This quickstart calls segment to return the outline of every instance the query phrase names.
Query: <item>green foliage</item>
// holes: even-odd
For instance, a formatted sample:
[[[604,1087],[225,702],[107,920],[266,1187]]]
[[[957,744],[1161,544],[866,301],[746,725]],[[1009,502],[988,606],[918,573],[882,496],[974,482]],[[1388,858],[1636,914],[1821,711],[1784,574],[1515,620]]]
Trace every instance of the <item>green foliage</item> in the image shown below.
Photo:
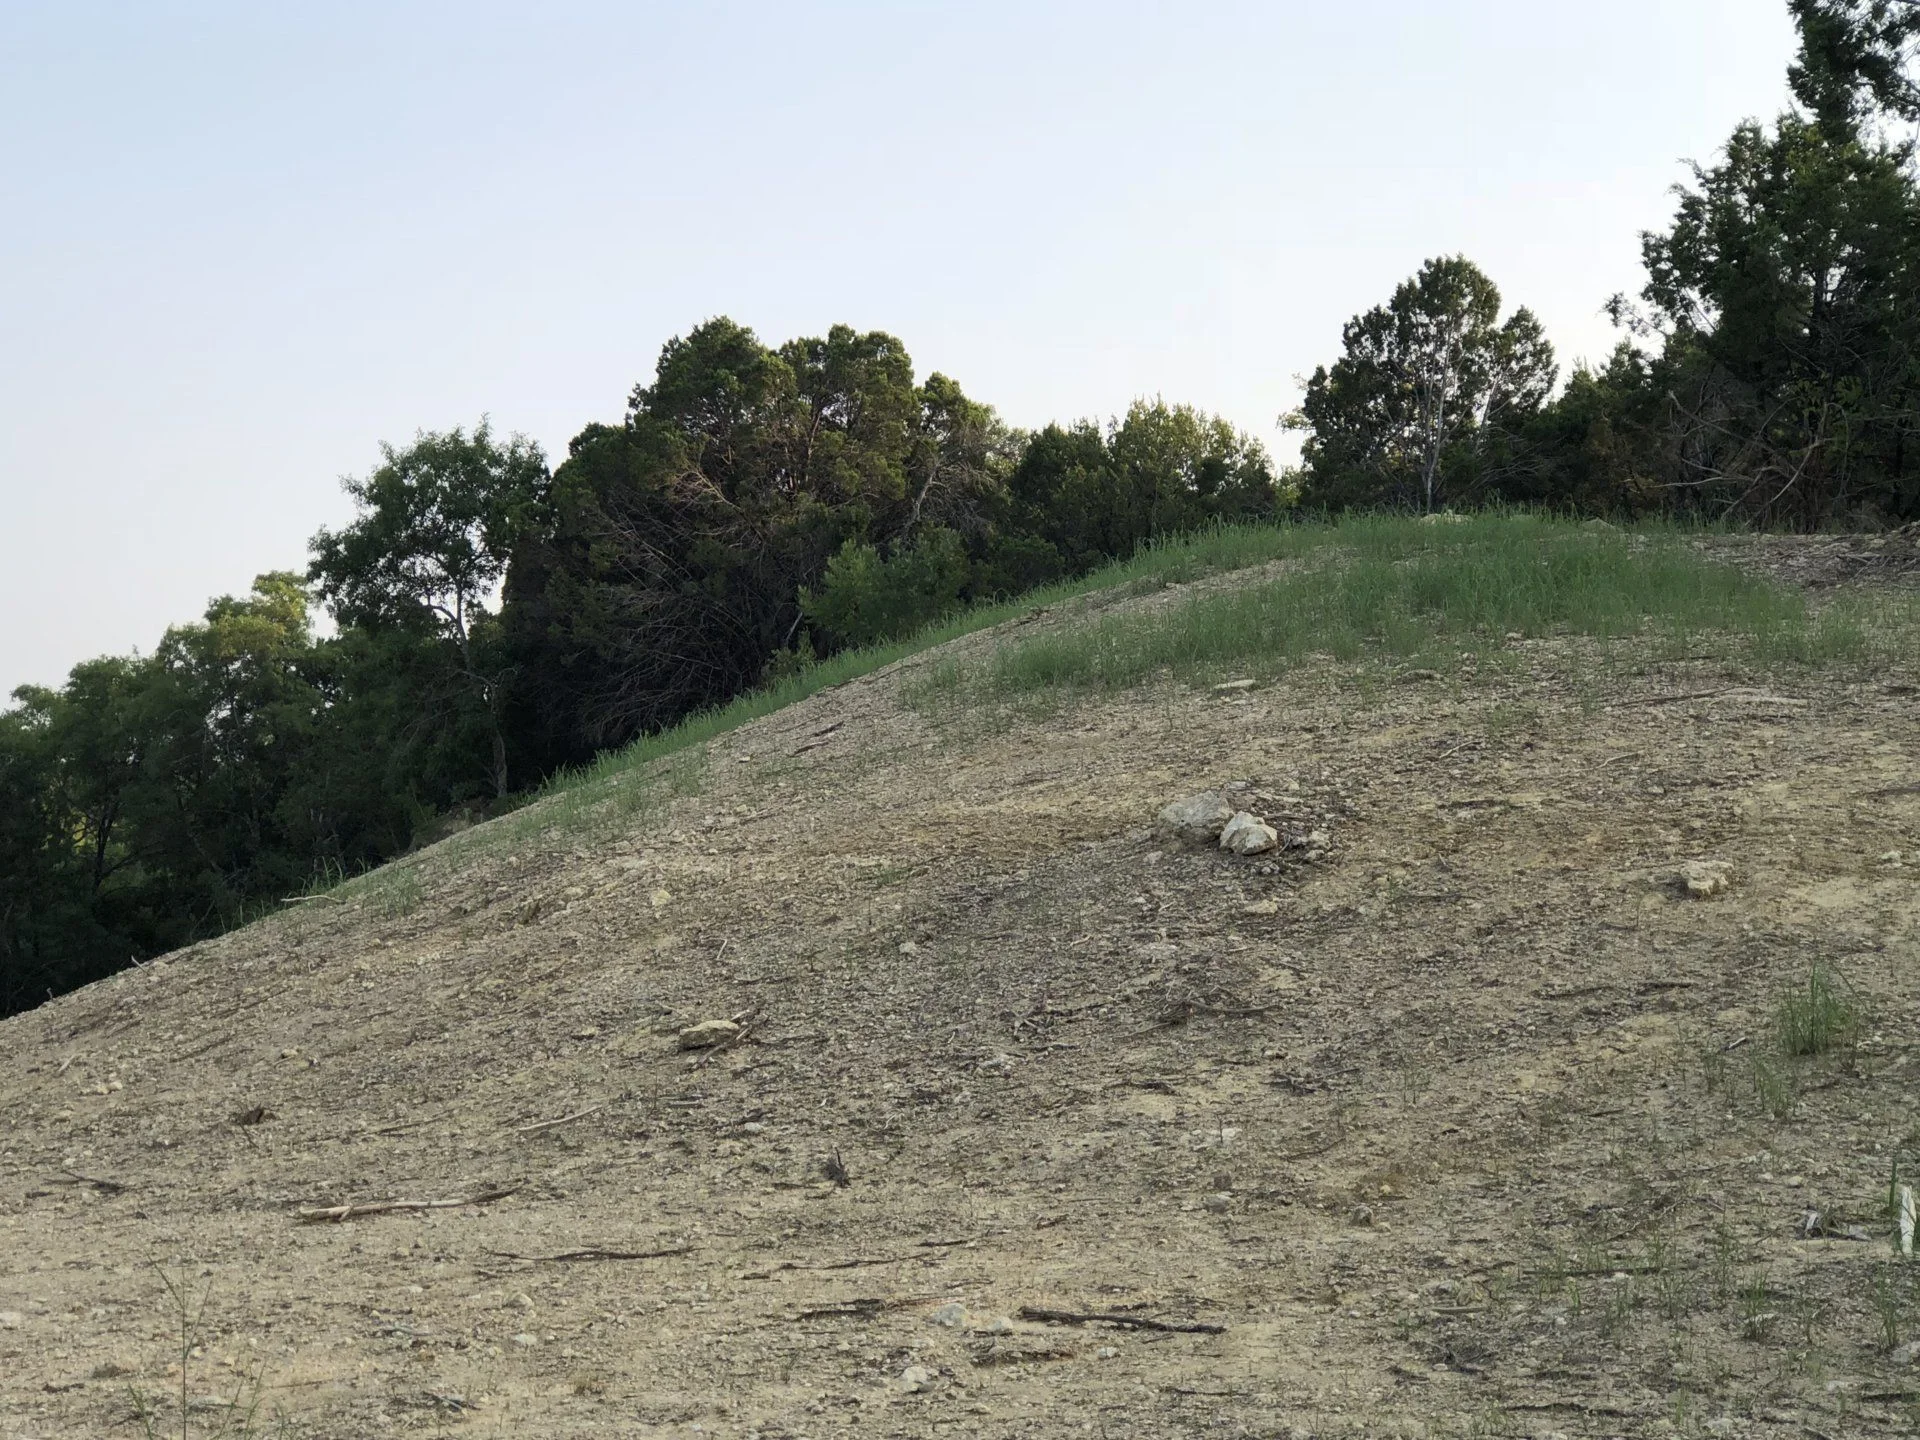
[[[838,645],[863,646],[912,634],[957,608],[968,577],[968,560],[964,546],[955,532],[938,527],[923,531],[885,558],[869,543],[849,539],[828,563],[819,590],[801,589],[801,605],[808,622]]]
[[[1315,371],[1300,410],[1285,419],[1288,427],[1306,432],[1307,504],[1330,508],[1383,505],[1431,511],[1478,498],[1504,467],[1511,436],[1538,412],[1553,388],[1557,366],[1536,316],[1522,308],[1500,322],[1501,296],[1491,279],[1463,256],[1429,260],[1415,277],[1399,286],[1389,302],[1352,319],[1343,330],[1343,355],[1332,367]]]
[[[1920,39],[1920,9],[1907,0],[1787,0],[1802,42],[1789,76],[1795,98],[1830,131],[1849,134],[1874,117],[1876,109],[1906,120],[1920,119],[1920,92],[1909,72],[1914,46]]]
[[[1258,444],[1191,408],[1143,401],[1112,426],[1049,427],[1022,444],[951,379],[936,373],[917,385],[905,349],[891,336],[836,327],[825,337],[766,347],[750,331],[722,317],[665,346],[652,385],[636,388],[624,424],[588,426],[554,476],[545,526],[523,538],[507,573],[502,624],[515,669],[507,726],[517,752],[541,771],[570,766],[746,692],[781,663],[774,658],[903,636],[965,602],[1021,593],[1126,556],[1152,539],[1224,520],[1269,516],[1277,503],[1270,464]]]
[[[405,450],[383,445],[384,464],[367,477],[343,482],[361,511],[353,523],[337,533],[322,529],[314,538],[309,577],[341,625],[373,632],[396,631],[440,642],[444,675],[476,705],[488,735],[489,776],[496,798],[509,793],[507,746],[502,724],[508,674],[486,599],[505,574],[509,555],[542,510],[547,482],[546,462],[538,447],[518,436],[497,443],[484,419],[470,437],[458,429],[442,434],[423,433]]]

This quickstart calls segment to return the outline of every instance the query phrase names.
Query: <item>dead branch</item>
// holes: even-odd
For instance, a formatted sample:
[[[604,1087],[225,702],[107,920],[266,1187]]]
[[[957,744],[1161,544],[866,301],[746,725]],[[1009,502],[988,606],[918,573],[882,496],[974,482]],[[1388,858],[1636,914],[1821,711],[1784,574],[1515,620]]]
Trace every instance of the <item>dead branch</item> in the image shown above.
[[[488,1254],[497,1258],[535,1263],[564,1263],[601,1261],[618,1262],[642,1261],[673,1257],[696,1253],[699,1247],[687,1245],[648,1251],[622,1251],[594,1247],[548,1255],[530,1255],[489,1249]]]
[[[1731,686],[1715,689],[1662,695],[1615,702],[1603,708],[1615,709],[1644,706],[1655,706],[1692,700],[1711,698],[1730,693]]]
[[[73,1170],[62,1167],[62,1174],[68,1177],[72,1182],[91,1186],[108,1194],[117,1194],[126,1192],[134,1188],[132,1185],[108,1179],[85,1175]]]
[[[350,1204],[319,1208],[302,1208],[297,1215],[298,1224],[338,1223],[353,1219],[396,1213],[455,1209],[488,1204],[510,1196],[519,1189],[518,1185],[485,1191],[464,1199],[429,1201],[407,1200]]]
[[[577,1112],[559,1118],[535,1123],[515,1128],[514,1134],[531,1134],[565,1125],[586,1117],[606,1108],[608,1102],[603,1102]]]
[[[1225,1334],[1227,1326],[1203,1322],[1174,1322],[1110,1312],[1075,1312],[1023,1305],[1018,1312],[1019,1318],[1032,1322],[1075,1325],[1091,1323],[1102,1323],[1121,1327],[1169,1333]]]

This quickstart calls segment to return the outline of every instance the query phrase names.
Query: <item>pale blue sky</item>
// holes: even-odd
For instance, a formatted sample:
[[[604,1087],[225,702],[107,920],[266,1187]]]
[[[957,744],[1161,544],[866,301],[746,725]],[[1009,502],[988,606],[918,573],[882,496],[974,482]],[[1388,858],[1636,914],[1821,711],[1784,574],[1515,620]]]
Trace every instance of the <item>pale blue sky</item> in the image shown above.
[[[1611,348],[1601,302],[1639,284],[1637,232],[1666,218],[1684,157],[1708,158],[1739,119],[1781,109],[1791,38],[1782,0],[1623,0],[1582,6],[1501,0],[902,4],[100,4],[0,0],[0,688],[57,681],[81,657],[142,647],[263,569],[301,567],[310,532],[347,514],[337,477],[375,464],[378,441],[491,417],[559,455],[584,422],[616,419],[667,337],[723,312],[776,341],[843,321],[899,334],[922,370],[943,369],[1017,425],[1113,413],[1154,392],[1219,411],[1286,454],[1273,420],[1297,400],[1296,376],[1336,353],[1340,325],[1434,254],[1465,251],[1543,319],[1564,360]]]

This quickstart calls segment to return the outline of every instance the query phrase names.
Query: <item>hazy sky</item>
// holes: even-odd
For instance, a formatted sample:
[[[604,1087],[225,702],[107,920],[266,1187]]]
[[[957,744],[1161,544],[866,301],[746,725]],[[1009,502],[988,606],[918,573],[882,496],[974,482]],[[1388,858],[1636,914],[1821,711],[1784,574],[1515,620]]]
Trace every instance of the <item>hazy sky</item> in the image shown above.
[[[617,419],[666,338],[724,312],[774,342],[843,321],[900,335],[922,371],[944,369],[1016,424],[1113,413],[1151,393],[1217,410],[1288,454],[1273,421],[1297,400],[1296,377],[1337,352],[1339,328],[1435,253],[1466,252],[1543,319],[1564,360],[1611,348],[1601,302],[1640,283],[1636,233],[1667,218],[1685,157],[1709,158],[1739,119],[1778,111],[1792,42],[1781,0],[1618,0],[1588,7],[1516,0],[1267,0],[1263,3],[683,4],[115,4],[0,0],[0,694],[22,682],[57,683],[79,658],[141,647],[264,569],[302,567],[308,535],[350,513],[337,479],[377,463],[377,442],[491,417],[559,455],[585,421]]]

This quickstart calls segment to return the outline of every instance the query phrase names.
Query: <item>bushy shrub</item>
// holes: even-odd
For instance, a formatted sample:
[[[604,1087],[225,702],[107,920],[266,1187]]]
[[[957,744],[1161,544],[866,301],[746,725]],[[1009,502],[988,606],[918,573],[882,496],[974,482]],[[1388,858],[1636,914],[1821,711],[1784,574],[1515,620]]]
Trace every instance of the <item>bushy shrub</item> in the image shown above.
[[[856,647],[908,635],[957,608],[968,577],[968,558],[960,538],[950,530],[935,528],[922,531],[912,542],[883,557],[873,544],[849,539],[827,564],[820,589],[802,591],[802,606],[809,622],[839,644]]]

